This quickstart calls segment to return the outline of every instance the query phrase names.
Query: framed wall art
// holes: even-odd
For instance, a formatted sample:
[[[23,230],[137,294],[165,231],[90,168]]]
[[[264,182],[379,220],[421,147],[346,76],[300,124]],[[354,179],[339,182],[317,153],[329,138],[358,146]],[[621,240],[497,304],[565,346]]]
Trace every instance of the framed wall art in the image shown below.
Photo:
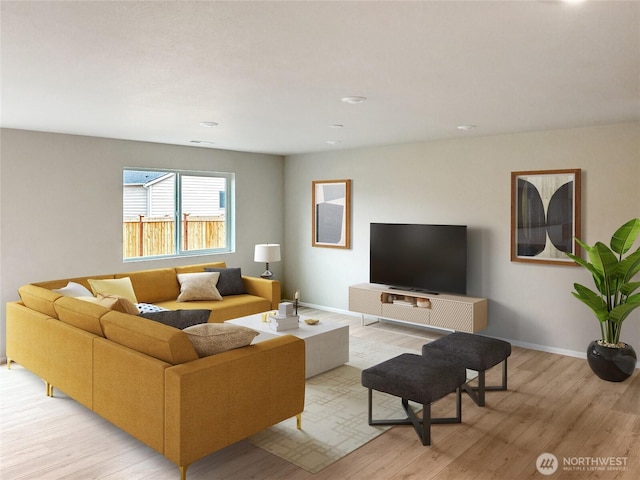
[[[578,265],[566,256],[565,251],[579,256],[579,246],[574,238],[580,237],[581,187],[581,169],[569,169],[563,170],[523,171],[511,173],[511,261],[530,262],[549,264]]]
[[[350,248],[351,206],[351,180],[334,180],[312,181],[312,246],[317,247],[342,248],[346,249]]]

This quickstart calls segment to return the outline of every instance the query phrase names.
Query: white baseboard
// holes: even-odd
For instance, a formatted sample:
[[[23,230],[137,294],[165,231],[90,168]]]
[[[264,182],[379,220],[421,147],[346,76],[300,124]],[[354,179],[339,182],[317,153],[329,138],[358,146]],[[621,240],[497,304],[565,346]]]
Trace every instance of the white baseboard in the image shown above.
[[[508,342],[515,346],[528,349],[578,358],[586,359],[586,352],[575,351],[571,350],[525,342],[516,341],[511,339],[500,337],[494,337]],[[340,309],[318,305],[305,303],[300,303],[301,306],[342,314],[355,317],[361,317],[361,314]],[[640,369],[640,359],[636,364],[636,369]],[[411,325],[405,322],[396,322],[405,325]],[[443,331],[441,328],[437,330]],[[419,328],[422,326],[416,326]]]
[[[524,348],[529,349],[541,351],[568,356],[579,358],[586,359],[586,352],[575,351],[571,350],[528,343],[526,342],[520,342],[507,339],[503,339],[510,342],[513,345]],[[636,369],[640,369],[640,359],[636,364]]]

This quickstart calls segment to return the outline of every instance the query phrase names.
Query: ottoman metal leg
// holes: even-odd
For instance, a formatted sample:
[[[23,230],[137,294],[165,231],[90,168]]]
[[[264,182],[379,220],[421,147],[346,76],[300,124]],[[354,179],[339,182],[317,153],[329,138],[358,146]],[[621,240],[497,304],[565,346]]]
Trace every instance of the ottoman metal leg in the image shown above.
[[[418,418],[406,399],[402,398],[401,400],[403,408],[407,414],[407,418],[403,419],[387,419],[373,420],[372,395],[373,389],[368,388],[368,424],[372,426],[379,425],[412,425],[418,436],[421,440],[424,446],[431,445],[431,441],[430,428],[432,424],[461,423],[462,418],[461,387],[456,388],[456,417],[431,418],[431,404],[423,404],[422,419]]]
[[[463,386],[466,392],[478,406],[485,406],[485,391],[503,391],[507,390],[507,359],[503,360],[502,377],[502,384],[495,386],[486,386],[485,381],[485,371],[478,371],[478,387],[473,387],[466,383]]]

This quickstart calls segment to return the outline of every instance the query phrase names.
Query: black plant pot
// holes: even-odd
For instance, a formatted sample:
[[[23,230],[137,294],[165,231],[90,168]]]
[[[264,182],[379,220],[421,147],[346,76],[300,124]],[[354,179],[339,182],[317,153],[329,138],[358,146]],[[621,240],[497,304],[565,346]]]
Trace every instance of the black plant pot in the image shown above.
[[[623,344],[619,347],[609,347],[598,343],[598,341],[592,341],[589,345],[587,351],[587,357],[589,365],[594,373],[600,378],[607,381],[616,382],[620,382],[625,380],[631,376],[635,368],[637,357],[633,347],[627,344]]]

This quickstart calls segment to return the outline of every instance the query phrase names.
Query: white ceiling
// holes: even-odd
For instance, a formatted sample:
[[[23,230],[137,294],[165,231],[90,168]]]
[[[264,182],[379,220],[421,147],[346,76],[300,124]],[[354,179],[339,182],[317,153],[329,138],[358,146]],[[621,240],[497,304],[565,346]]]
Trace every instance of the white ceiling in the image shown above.
[[[467,2],[447,1],[410,2],[398,1],[376,2],[327,1],[197,2],[59,2],[1,1],[1,127],[188,145],[194,140],[213,141],[213,148],[280,154],[288,154],[459,137],[640,121],[640,2],[592,2],[574,5],[556,1]],[[363,105],[341,103],[342,96],[367,96]],[[465,133],[455,127],[471,123],[479,127]],[[200,127],[202,121],[219,122],[217,128]]]

